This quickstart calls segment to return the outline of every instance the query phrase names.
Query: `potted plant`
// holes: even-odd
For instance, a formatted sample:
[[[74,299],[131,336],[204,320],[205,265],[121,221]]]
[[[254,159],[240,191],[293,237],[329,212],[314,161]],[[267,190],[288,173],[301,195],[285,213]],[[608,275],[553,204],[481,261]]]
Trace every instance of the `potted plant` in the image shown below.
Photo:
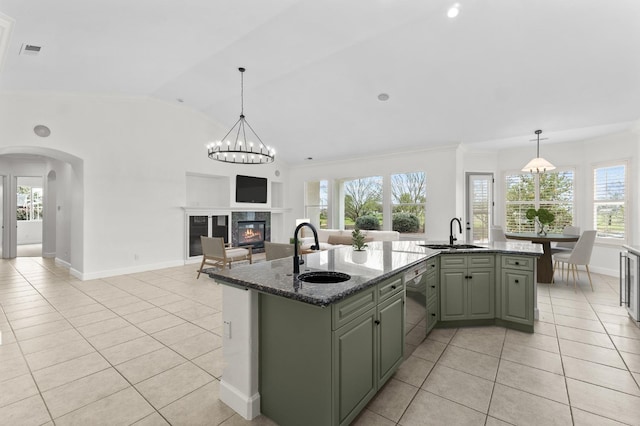
[[[352,232],[352,245],[354,249],[352,253],[352,260],[356,263],[365,263],[367,258],[367,251],[365,250],[368,246],[365,241],[365,234],[363,234],[359,228],[355,228]]]
[[[526,215],[527,219],[532,220],[537,224],[538,230],[538,235],[547,235],[547,229],[544,228],[555,220],[555,216],[552,212],[547,209],[543,208],[535,209],[531,208],[526,211]]]

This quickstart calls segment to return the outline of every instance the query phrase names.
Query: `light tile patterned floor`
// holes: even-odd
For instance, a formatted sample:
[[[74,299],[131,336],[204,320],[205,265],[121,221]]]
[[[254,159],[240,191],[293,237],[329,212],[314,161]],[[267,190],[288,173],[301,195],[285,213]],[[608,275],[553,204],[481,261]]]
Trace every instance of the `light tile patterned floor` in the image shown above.
[[[71,277],[67,270],[39,257],[0,261],[0,418],[1,425],[81,424],[190,425],[274,425],[264,416],[248,423],[218,400],[219,380],[222,373],[221,344],[221,288],[205,277],[195,280],[195,265],[82,282]],[[496,327],[437,329],[423,342],[418,328],[408,338],[413,353],[357,419],[357,425],[443,425],[566,424],[587,425],[640,424],[640,329],[630,322],[624,310],[618,306],[618,279],[594,274],[595,293],[590,290],[584,276],[577,292],[562,283],[538,286],[540,318],[532,335]]]

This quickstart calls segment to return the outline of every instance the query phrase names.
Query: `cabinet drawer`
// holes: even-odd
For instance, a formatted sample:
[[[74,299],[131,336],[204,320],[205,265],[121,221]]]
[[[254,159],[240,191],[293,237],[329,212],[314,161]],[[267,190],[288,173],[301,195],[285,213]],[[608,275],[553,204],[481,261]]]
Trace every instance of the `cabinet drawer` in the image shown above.
[[[438,258],[436,257],[437,258],[432,258],[427,260],[427,272],[434,271],[437,269],[438,263]]]
[[[390,279],[386,280],[382,282],[377,285],[378,299],[378,303],[382,302],[403,289],[403,284],[402,277],[398,275]],[[423,275],[418,275],[418,281],[422,276]]]
[[[376,305],[376,292],[378,287],[376,286],[369,289],[365,290],[338,303],[332,306],[332,329],[335,330],[348,323],[348,322],[362,314]]]
[[[529,271],[533,271],[535,258],[526,256],[502,256],[502,268],[524,270]]]
[[[440,260],[440,265],[441,269],[462,268],[466,268],[467,266],[468,256],[464,255],[443,255]]]
[[[426,289],[427,303],[432,303],[430,302],[437,299],[437,286],[438,282],[437,278],[437,274],[435,272],[427,275],[426,284]]]
[[[468,261],[468,268],[483,267],[495,267],[495,255],[470,255]]]

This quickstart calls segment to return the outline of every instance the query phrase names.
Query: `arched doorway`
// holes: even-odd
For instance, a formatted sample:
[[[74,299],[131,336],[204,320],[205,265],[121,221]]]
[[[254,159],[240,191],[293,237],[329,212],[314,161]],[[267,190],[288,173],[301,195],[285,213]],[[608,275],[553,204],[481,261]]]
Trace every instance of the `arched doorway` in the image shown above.
[[[34,164],[39,164],[43,184],[42,205],[42,256],[55,258],[56,262],[69,267],[75,273],[81,273],[83,269],[83,186],[83,163],[82,159],[61,151],[39,147],[16,147],[0,147],[0,163],[2,171],[0,193],[2,197],[2,214],[0,218],[3,224],[1,241],[3,258],[11,258],[17,256],[17,222],[16,218],[17,204],[17,176],[33,175]]]

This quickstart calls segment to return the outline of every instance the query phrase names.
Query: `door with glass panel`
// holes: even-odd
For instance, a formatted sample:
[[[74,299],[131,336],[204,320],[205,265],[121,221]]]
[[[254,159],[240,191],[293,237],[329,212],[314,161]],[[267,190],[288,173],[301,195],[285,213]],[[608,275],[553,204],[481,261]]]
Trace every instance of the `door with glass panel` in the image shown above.
[[[493,223],[493,192],[494,179],[492,173],[467,173],[466,186],[466,241],[472,243],[489,243],[489,238],[490,228]]]

